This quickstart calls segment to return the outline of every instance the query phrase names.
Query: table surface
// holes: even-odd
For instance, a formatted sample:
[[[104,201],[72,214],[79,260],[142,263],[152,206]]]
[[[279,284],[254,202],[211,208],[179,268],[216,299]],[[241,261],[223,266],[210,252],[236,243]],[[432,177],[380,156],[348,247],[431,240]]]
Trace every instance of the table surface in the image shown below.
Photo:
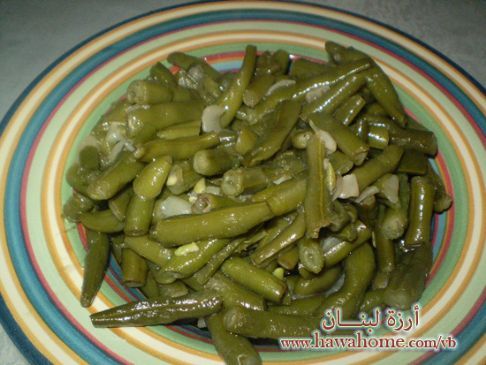
[[[122,20],[165,6],[172,6],[185,2],[180,0],[145,0],[141,1],[119,0],[87,0],[81,1],[39,0],[0,0],[0,118],[4,115],[15,100],[34,78],[63,53],[86,38],[103,29]],[[486,15],[486,2],[479,0],[456,0],[452,1],[414,0],[391,1],[387,0],[343,0],[337,1],[318,0],[306,2],[333,6],[366,16],[392,26],[419,39],[440,52],[459,65],[482,85],[486,82],[486,46],[486,30],[483,22]],[[0,358],[3,364],[10,365],[28,364],[0,325]]]

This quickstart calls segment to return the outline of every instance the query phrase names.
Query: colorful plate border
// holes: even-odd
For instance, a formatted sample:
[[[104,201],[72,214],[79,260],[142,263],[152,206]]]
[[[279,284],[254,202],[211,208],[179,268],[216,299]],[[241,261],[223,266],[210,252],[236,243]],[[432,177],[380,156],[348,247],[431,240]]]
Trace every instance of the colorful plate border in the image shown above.
[[[34,93],[35,88],[44,82],[44,77],[48,76],[50,72],[58,68],[61,63],[68,60],[69,56],[103,35],[122,26],[147,16],[159,14],[157,10],[128,20],[118,24],[90,38],[72,49],[56,61],[34,80],[16,101],[0,124],[0,132],[2,132],[2,142],[7,142],[4,136],[4,129],[9,122],[22,106],[25,107],[22,103],[29,95]],[[11,331],[11,335],[19,345],[29,361],[37,363],[43,363],[47,361],[22,332],[13,318],[12,318],[7,306],[2,297],[0,303],[0,313],[3,321]],[[484,117],[484,101],[479,100],[477,107],[474,106],[461,90],[461,92],[454,96],[459,100],[458,105],[466,105],[464,112],[469,111],[471,114],[471,120],[476,120],[478,128],[478,136],[483,139],[479,147],[484,146],[484,134],[486,123]],[[327,7],[320,7],[308,5],[286,3],[288,7],[292,7],[295,9],[318,9],[345,14],[349,16],[367,21],[372,21],[354,14]],[[481,326],[481,319],[484,319],[484,299],[485,295],[484,290],[478,301],[479,306],[474,319],[479,319],[477,322],[470,317],[469,322]],[[430,73],[441,76],[440,70],[431,68],[431,66],[415,57],[416,65]],[[9,174],[16,180],[21,181],[22,169],[10,168]],[[484,88],[466,74],[466,77],[479,92],[479,97],[484,96]],[[12,226],[12,222],[6,221],[7,225],[11,232],[16,232],[20,238],[23,234],[20,226]],[[14,197],[9,195],[4,197],[6,207],[10,207],[15,206]],[[440,57],[460,71],[459,74],[465,74],[463,70],[458,67],[437,52],[432,50],[433,53]],[[454,82],[443,78],[445,89],[456,89]],[[408,37],[411,40],[425,49],[431,52],[431,49],[419,41]],[[406,35],[380,23],[374,22],[379,25],[402,36]],[[435,361],[447,356],[450,361],[452,356],[444,355],[446,352],[433,357]],[[479,345],[484,342],[484,338],[477,339],[477,343],[471,351]],[[171,7],[173,8],[160,9],[164,11],[182,9],[179,7]],[[241,4],[235,2],[227,5],[235,8]],[[270,3],[264,2],[259,2],[259,6],[263,7]],[[191,3],[191,5],[205,6],[208,4]],[[4,221],[3,216],[4,212],[2,208],[2,225]],[[216,6],[222,4],[214,2],[212,5]],[[398,48],[394,48],[395,53],[401,50]],[[31,139],[33,131],[29,131]],[[7,179],[6,174],[1,179]],[[479,205],[482,202],[484,207],[484,201],[479,201]],[[15,188],[20,191],[20,186]],[[2,148],[6,144],[1,144]],[[256,6],[256,3],[249,3],[252,4]],[[250,5],[246,2],[246,6]],[[14,160],[11,162],[19,162]]]

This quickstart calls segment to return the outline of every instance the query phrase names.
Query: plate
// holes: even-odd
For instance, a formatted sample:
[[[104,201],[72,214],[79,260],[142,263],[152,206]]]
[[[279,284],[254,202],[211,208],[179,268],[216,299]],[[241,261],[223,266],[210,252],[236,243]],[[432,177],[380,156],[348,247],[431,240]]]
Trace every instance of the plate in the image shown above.
[[[385,25],[337,9],[283,2],[211,2],[164,9],[124,21],[88,39],[69,51],[41,74],[18,99],[1,123],[0,166],[0,312],[2,321],[23,354],[34,364],[63,363],[113,364],[118,363],[172,363],[214,364],[220,361],[206,333],[191,326],[162,326],[150,328],[96,329],[91,326],[88,314],[138,298],[139,292],[121,287],[119,267],[112,262],[99,296],[89,310],[81,307],[78,302],[82,278],[82,263],[85,252],[82,236],[76,228],[61,219],[61,208],[71,192],[63,178],[66,168],[74,160],[77,147],[110,104],[121,96],[131,80],[144,77],[149,66],[174,51],[183,51],[206,58],[219,70],[237,69],[240,65],[245,44],[253,43],[261,50],[285,49],[296,55],[317,58],[324,58],[323,45],[327,39],[360,49],[374,57],[392,79],[407,110],[437,135],[440,150],[435,167],[444,179],[447,191],[454,197],[454,205],[447,213],[436,217],[434,223],[434,264],[422,300],[421,324],[412,335],[427,338],[450,334],[460,343],[455,351],[283,352],[272,346],[259,346],[264,360],[270,363],[308,364],[325,362],[432,363],[451,364],[460,359],[476,363],[484,357],[486,257],[484,253],[486,201],[485,102],[483,88],[447,59],[421,42]]]

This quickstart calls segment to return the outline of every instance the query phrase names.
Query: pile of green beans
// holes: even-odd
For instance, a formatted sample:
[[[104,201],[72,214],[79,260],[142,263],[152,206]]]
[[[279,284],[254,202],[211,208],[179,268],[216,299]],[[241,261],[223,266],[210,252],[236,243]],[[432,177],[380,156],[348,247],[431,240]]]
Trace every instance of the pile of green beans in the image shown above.
[[[85,227],[88,243],[80,303],[85,307],[92,305],[103,280],[111,253],[121,267],[124,285],[141,290],[147,298],[90,315],[96,327],[143,326],[195,320],[209,329],[218,352],[228,364],[258,364],[262,361],[249,339],[256,338],[276,339],[283,336],[306,336],[319,325],[320,318],[328,308],[340,306],[346,319],[377,306],[406,309],[421,297],[432,261],[431,218],[447,209],[453,201],[430,163],[438,149],[434,135],[407,115],[392,84],[377,63],[363,52],[328,41],[325,46],[330,59],[326,63],[290,56],[285,50],[258,53],[255,46],[247,46],[241,68],[237,73],[221,73],[203,60],[180,52],[170,54],[167,60],[179,70],[174,74],[162,63],[154,64],[146,79],[131,82],[125,96],[107,111],[80,148],[78,158],[65,175],[74,192],[63,208],[65,218]]]

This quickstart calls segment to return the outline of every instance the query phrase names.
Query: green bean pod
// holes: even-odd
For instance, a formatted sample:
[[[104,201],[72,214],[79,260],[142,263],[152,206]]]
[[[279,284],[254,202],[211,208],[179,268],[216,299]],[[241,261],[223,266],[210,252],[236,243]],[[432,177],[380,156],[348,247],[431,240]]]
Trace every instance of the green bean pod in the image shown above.
[[[305,298],[301,298],[293,300],[289,305],[284,305],[272,306],[267,309],[271,312],[287,315],[311,316],[318,312],[320,309],[321,304],[323,300],[322,296],[318,295]]]
[[[401,174],[399,175],[399,201],[393,204],[389,204],[389,206],[386,210],[382,221],[381,228],[383,234],[386,238],[391,240],[400,238],[404,233],[408,225],[408,221],[410,194],[410,186],[408,182],[408,176]]]
[[[397,168],[397,173],[402,173],[412,175],[425,175],[427,171],[428,162],[427,158],[425,154],[421,152],[416,150],[406,149],[400,162]]]
[[[124,233],[128,236],[139,236],[147,234],[149,230],[150,225],[152,221],[152,214],[154,206],[155,200],[153,199],[144,199],[135,194],[132,197],[129,203],[127,208],[124,229]]]
[[[403,154],[403,150],[401,147],[390,145],[385,148],[381,154],[376,157],[369,160],[361,166],[354,169],[352,172],[357,179],[360,193],[368,186],[374,183],[377,179],[386,174],[393,172],[398,165]]]
[[[382,307],[384,303],[384,296],[385,290],[383,289],[377,289],[375,290],[371,290],[366,292],[364,296],[363,301],[360,307],[359,312],[361,312],[369,314],[377,307]]]
[[[195,120],[193,121],[177,124],[159,131],[156,133],[158,138],[171,140],[179,138],[199,136],[201,129],[201,120]]]
[[[325,156],[325,148],[323,143],[316,134],[309,141],[306,151],[308,164],[309,168],[304,202],[304,206],[306,226],[306,236],[310,238],[317,238],[321,228],[328,226],[331,222],[332,208],[332,198],[330,192],[327,187],[326,180],[326,170],[323,163]]]
[[[168,176],[172,165],[172,160],[170,156],[160,156],[143,168],[133,182],[133,190],[135,194],[144,199],[154,199],[160,194]]]
[[[239,164],[239,160],[238,156],[231,152],[226,148],[215,148],[211,149],[205,149],[196,152],[193,159],[193,165],[194,171],[204,176],[212,176],[221,174]]]
[[[218,353],[227,365],[259,365],[262,363],[259,354],[254,348],[249,340],[242,336],[237,335],[230,332],[225,329],[223,323],[223,315],[218,313],[207,317],[206,322],[214,345]]]
[[[434,201],[434,212],[440,213],[446,210],[450,207],[452,203],[452,199],[450,195],[446,191],[444,184],[440,176],[434,170],[430,163],[428,163],[427,176],[431,181],[433,183],[435,192]]]
[[[79,222],[81,214],[91,211],[94,207],[94,202],[89,198],[74,190],[73,189],[73,194],[63,206],[63,217],[73,222]]]
[[[306,180],[303,178],[296,178],[284,182],[278,185],[274,185],[253,195],[251,199],[254,202],[267,202],[267,203],[272,211],[276,216],[282,215],[290,212],[296,209],[304,200],[306,193]]]
[[[123,231],[124,227],[124,222],[118,220],[109,209],[106,210],[82,213],[79,218],[81,222],[85,227],[94,231],[105,233],[114,233],[118,232]]]
[[[152,79],[171,89],[177,88],[177,82],[174,76],[169,69],[159,62],[158,62],[152,66],[149,71],[149,74]]]
[[[315,317],[291,315],[286,315],[273,312],[263,311],[256,311],[247,309],[240,307],[234,307],[224,311],[224,327],[229,331],[246,337],[278,339],[283,337],[287,338],[294,337],[309,337],[312,331],[319,328],[320,321],[320,317]]]
[[[350,125],[365,106],[366,102],[361,95],[356,95],[352,96],[341,105],[336,110],[334,114],[334,119],[338,122],[346,126]]]
[[[168,324],[183,319],[204,317],[219,311],[222,304],[221,298],[213,292],[209,291],[192,293],[182,297],[174,298],[170,298],[162,297],[125,304],[114,308],[95,313],[90,316],[92,323],[95,327],[112,327],[143,326],[163,324]]]
[[[430,241],[431,236],[430,225],[433,213],[434,195],[434,187],[428,178],[416,176],[411,181],[411,190],[409,216],[409,225],[405,237],[405,246],[418,246],[426,244]]]
[[[383,227],[383,221],[385,214],[385,207],[380,205],[377,224],[375,225],[374,230],[372,236],[373,244],[376,249],[376,255],[377,267],[380,271],[388,273],[394,270],[395,264],[395,246],[392,240],[389,239],[384,235],[382,227]]]
[[[298,279],[294,289],[294,294],[301,296],[307,296],[316,294],[321,293],[333,286],[336,281],[338,280],[341,275],[342,271],[339,265],[325,270],[317,276],[313,278],[309,279],[305,279],[301,278]]]
[[[266,203],[255,203],[221,209],[203,214],[193,215],[187,215],[170,218],[157,222],[151,233],[152,238],[162,243],[184,244],[198,240],[202,240],[212,238],[228,238],[235,237],[246,232],[255,226],[268,220],[273,217],[273,213]]]
[[[292,270],[296,267],[299,260],[299,252],[298,247],[294,246],[288,249],[284,250],[278,254],[277,261],[279,265],[280,266],[287,270]]]
[[[335,243],[331,245],[323,244],[324,258],[326,267],[330,267],[335,265],[347,257],[349,254],[351,252],[360,246],[368,240],[371,236],[371,230],[365,225],[361,221],[356,221],[357,233],[357,237],[354,241],[350,242],[338,239],[335,239]]]
[[[141,130],[144,125],[150,125],[156,130],[160,130],[178,124],[200,119],[201,117],[204,106],[203,102],[198,100],[192,100],[188,101],[175,101],[151,105],[149,108],[140,108],[132,110],[127,114],[129,131],[132,135],[136,135],[137,131]]]
[[[189,290],[182,280],[177,280],[171,283],[163,284],[159,283],[158,286],[160,294],[160,296],[172,298],[176,298],[184,296],[188,294]]]
[[[311,114],[318,112],[327,113],[331,114],[344,102],[355,93],[366,83],[366,79],[360,74],[349,76],[349,77],[339,82],[317,99],[305,105],[302,110],[301,117],[305,120],[307,120]]]
[[[147,235],[143,236],[139,236],[135,237],[131,236],[125,236],[124,241],[125,246],[129,248],[135,252],[140,256],[145,258],[150,261],[162,267],[166,265],[170,260],[173,255],[173,250],[170,249],[163,246],[159,243],[150,239]]]
[[[336,151],[328,155],[327,157],[333,168],[336,173],[340,175],[343,175],[350,171],[354,166],[354,164],[350,157],[340,151],[336,150]]]
[[[131,83],[128,87],[127,92],[127,100],[131,103],[146,105],[149,104],[156,104],[171,101],[173,96],[171,89],[167,87],[156,81],[146,80],[136,80]]]
[[[250,256],[252,260],[256,265],[260,265],[275,257],[284,249],[298,241],[305,233],[305,220],[303,214],[298,214],[294,221],[280,233],[277,237],[267,244],[265,246],[257,248]]]
[[[248,166],[253,166],[273,156],[280,148],[282,144],[296,123],[300,112],[300,104],[295,101],[290,101],[282,104],[279,108],[277,114],[277,120],[270,133],[268,133],[266,138],[257,144],[256,148],[251,151],[245,159],[245,164]]]
[[[244,92],[243,96],[243,100],[244,104],[250,107],[254,107],[263,98],[265,94],[275,81],[275,76],[269,74],[265,74],[260,76],[255,77],[251,83],[248,86]]]
[[[373,250],[367,243],[354,250],[351,253],[345,261],[344,265],[345,277],[343,285],[338,291],[325,298],[321,304],[320,313],[314,314],[322,314],[329,308],[339,306],[342,310],[342,318],[347,319],[352,318],[358,313],[365,293],[373,278],[375,270],[375,262]]]
[[[365,159],[367,155],[369,147],[362,140],[352,133],[350,129],[334,120],[330,115],[322,113],[315,114],[308,119],[315,124],[315,126],[324,130],[329,133],[336,142],[339,149],[357,165],[361,165]]]
[[[299,240],[298,245],[300,263],[309,271],[313,273],[318,274],[323,269],[325,262],[323,251],[317,240],[306,238],[302,238],[304,239]]]
[[[234,197],[244,193],[254,193],[267,187],[269,183],[269,179],[261,167],[254,167],[252,168],[239,168],[226,171],[223,176],[223,180],[221,184],[221,189],[224,194]]]
[[[220,122],[221,127],[225,127],[228,126],[234,117],[238,108],[242,105],[243,95],[245,90],[249,84],[255,68],[256,56],[256,48],[253,46],[247,46],[244,58],[239,72],[227,90],[220,97],[216,104],[221,106],[225,111],[221,117]]]
[[[82,307],[89,307],[92,303],[102,283],[108,263],[110,250],[110,244],[107,235],[102,233],[93,231],[88,229],[86,233],[87,237],[88,249],[84,262],[83,280],[80,300]]]
[[[87,186],[87,195],[94,200],[105,200],[109,199],[115,195],[128,183],[134,179],[144,166],[144,164],[136,160],[132,153],[122,152],[116,163],[106,170],[92,182]]]
[[[402,310],[410,309],[411,305],[417,302],[425,288],[425,282],[432,263],[432,245],[428,242],[416,248],[414,251],[405,254],[401,261],[391,275],[389,283],[384,293],[384,300],[385,304]]]
[[[172,256],[170,260],[165,264],[163,268],[165,271],[173,273],[175,278],[184,278],[193,274],[199,270],[216,254],[228,243],[228,240],[218,239],[211,239],[206,241],[200,241],[196,243],[198,250],[193,252],[189,252],[178,256],[176,250],[176,254]]]
[[[169,156],[176,160],[184,160],[193,157],[195,153],[201,150],[213,147],[219,144],[220,140],[216,133],[210,133],[198,136],[178,138],[173,140],[159,139],[155,139],[144,144],[140,149],[140,155],[141,153],[140,161],[149,162],[160,156]]]
[[[120,192],[108,201],[109,208],[113,214],[118,220],[123,221],[125,220],[127,208],[130,201],[133,195],[133,190],[131,185]]]
[[[265,301],[263,297],[251,291],[231,280],[219,272],[216,272],[208,281],[204,286],[205,289],[212,290],[219,294],[222,298],[224,306],[228,308],[235,306],[239,306],[254,310],[265,310]]]
[[[123,276],[123,284],[129,287],[140,287],[144,286],[146,282],[146,278],[148,271],[148,267],[146,261],[134,251],[128,248],[124,248],[122,251],[122,261],[121,265]]]
[[[166,182],[167,189],[174,195],[178,195],[189,190],[201,179],[201,175],[197,174],[192,167],[192,163],[186,160],[187,161],[176,162],[173,164]]]
[[[242,259],[237,257],[232,257],[223,264],[221,268],[222,272],[233,280],[269,300],[273,302],[280,302],[287,288],[284,282],[265,270],[256,267]]]

